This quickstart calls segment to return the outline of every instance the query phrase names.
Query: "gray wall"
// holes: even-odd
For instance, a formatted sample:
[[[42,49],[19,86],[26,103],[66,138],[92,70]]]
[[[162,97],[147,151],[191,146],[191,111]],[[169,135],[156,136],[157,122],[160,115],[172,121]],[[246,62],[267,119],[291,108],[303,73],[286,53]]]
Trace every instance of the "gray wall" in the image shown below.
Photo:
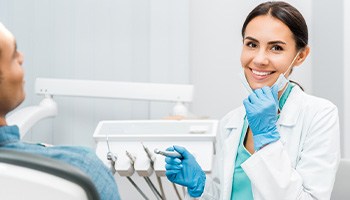
[[[313,23],[313,29],[311,37],[313,37],[313,69],[312,74],[313,80],[313,93],[314,95],[328,99],[338,106],[339,112],[342,136],[341,134],[341,142],[343,146],[345,145],[344,136],[344,99],[344,65],[344,24],[343,1],[339,0],[335,1],[318,1],[313,4],[313,13],[312,17]],[[344,147],[341,151],[345,156]]]
[[[344,68],[343,70],[344,74],[342,75],[344,83],[344,99],[343,103],[344,107],[343,120],[343,133],[342,137],[343,141],[343,146],[344,152],[343,156],[349,158],[350,156],[350,135],[349,135],[347,130],[349,130],[350,128],[350,104],[349,106],[350,98],[350,56],[349,58],[350,52],[350,1],[343,1],[344,7],[343,6],[344,22],[343,20],[344,36],[343,34],[344,41],[343,45],[344,49],[343,57],[344,63]]]

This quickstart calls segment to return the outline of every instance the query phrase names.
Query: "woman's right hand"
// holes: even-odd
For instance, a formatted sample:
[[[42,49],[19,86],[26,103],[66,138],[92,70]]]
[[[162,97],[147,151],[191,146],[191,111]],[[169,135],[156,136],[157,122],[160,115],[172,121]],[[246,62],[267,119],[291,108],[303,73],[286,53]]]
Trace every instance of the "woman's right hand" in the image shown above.
[[[165,164],[166,171],[165,173],[167,177],[171,182],[176,183],[183,186],[186,186],[191,197],[200,197],[204,190],[205,183],[206,177],[204,172],[196,161],[194,156],[183,147],[179,146],[168,147],[166,151],[176,151],[182,155],[181,159],[167,156],[165,159],[166,165]]]
[[[259,89],[254,90],[254,92],[248,96],[248,98],[243,101],[246,110],[246,114],[249,126],[252,131],[254,139],[254,147],[256,151],[260,150],[264,146],[268,144],[276,141],[280,139],[280,135],[277,129],[276,125],[277,121],[278,105],[278,86],[276,85],[271,88],[267,86]]]

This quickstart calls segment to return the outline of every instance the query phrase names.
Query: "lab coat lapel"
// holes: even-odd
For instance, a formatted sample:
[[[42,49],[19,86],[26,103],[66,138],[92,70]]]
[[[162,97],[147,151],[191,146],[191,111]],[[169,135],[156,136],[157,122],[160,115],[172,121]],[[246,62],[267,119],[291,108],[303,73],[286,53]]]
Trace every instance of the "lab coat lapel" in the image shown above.
[[[223,191],[222,195],[222,199],[230,199],[231,195],[232,187],[233,175],[237,151],[244,120],[245,113],[244,106],[243,108],[242,106],[237,115],[235,115],[231,118],[229,122],[225,127],[226,131],[230,132],[229,133],[228,136],[225,140],[224,145],[224,163],[222,163],[224,167],[223,170],[223,179],[222,177],[223,182],[222,187],[223,187],[221,191]]]
[[[279,121],[278,119],[278,124],[282,126],[292,127],[296,124],[301,111],[301,107],[303,99],[302,96],[302,91],[298,86],[294,86],[286,102],[281,111]]]

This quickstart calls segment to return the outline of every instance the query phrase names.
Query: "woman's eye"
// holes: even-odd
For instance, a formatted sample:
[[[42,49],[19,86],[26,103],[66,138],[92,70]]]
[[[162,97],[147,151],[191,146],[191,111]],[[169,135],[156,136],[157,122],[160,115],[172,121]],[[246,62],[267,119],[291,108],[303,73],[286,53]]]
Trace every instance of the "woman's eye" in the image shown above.
[[[281,51],[284,49],[280,46],[276,45],[272,47],[271,50],[276,51]]]
[[[247,42],[246,45],[247,46],[251,48],[254,48],[258,46],[254,43],[252,42],[251,42]]]

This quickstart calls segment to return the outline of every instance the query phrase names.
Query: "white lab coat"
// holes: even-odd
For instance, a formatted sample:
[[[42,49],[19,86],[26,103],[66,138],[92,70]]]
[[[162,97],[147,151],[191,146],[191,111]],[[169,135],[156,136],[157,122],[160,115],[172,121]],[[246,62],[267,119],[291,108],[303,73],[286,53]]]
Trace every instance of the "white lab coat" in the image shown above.
[[[308,199],[329,200],[335,179],[336,172],[340,159],[339,126],[338,112],[336,106],[327,100],[308,95],[301,90],[297,85],[292,90],[281,112],[277,125],[281,138],[279,141],[269,144],[254,154],[241,165],[251,181],[253,194],[255,200],[306,200]],[[223,118],[220,124],[220,129],[217,136],[216,151],[216,157],[213,165],[212,176],[208,176],[204,192],[201,199],[229,200],[231,197],[232,185],[232,181],[238,144],[242,130],[245,113],[243,106],[232,111]]]

